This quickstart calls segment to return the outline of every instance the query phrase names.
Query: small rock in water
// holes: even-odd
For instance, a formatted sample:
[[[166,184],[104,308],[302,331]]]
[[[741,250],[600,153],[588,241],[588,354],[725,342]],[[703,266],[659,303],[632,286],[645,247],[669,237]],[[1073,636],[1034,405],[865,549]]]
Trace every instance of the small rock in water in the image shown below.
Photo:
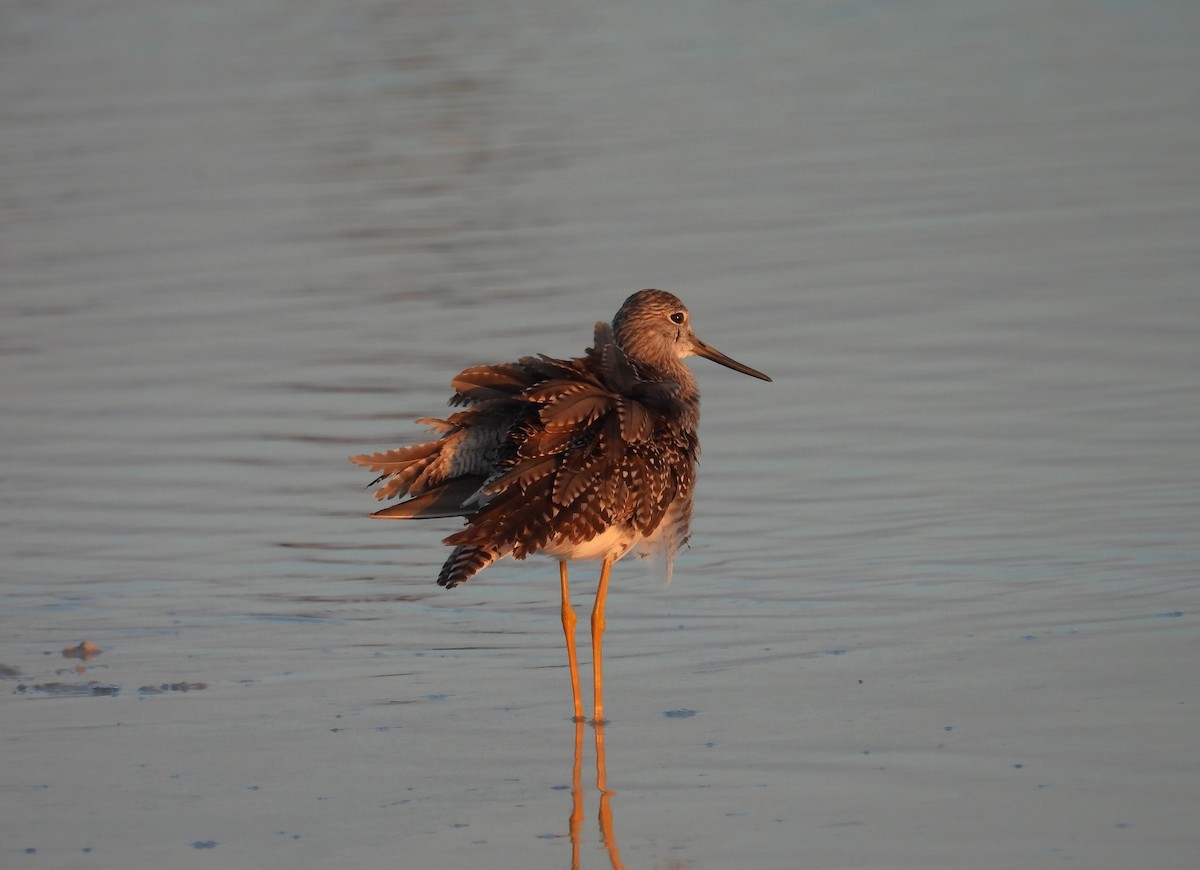
[[[84,640],[76,646],[64,648],[62,652],[63,657],[68,658],[80,659],[85,661],[100,655],[103,651],[91,641]]]

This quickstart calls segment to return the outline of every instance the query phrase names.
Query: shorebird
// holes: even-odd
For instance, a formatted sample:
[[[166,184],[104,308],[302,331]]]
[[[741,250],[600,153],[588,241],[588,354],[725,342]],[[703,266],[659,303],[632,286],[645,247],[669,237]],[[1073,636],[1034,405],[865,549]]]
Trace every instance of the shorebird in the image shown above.
[[[566,641],[576,723],[583,721],[575,637],[576,616],[569,599],[568,562],[576,560],[601,560],[601,573],[592,615],[594,722],[603,725],[602,652],[606,598],[612,564],[632,551],[662,559],[668,579],[676,552],[688,540],[698,453],[699,393],[695,377],[683,360],[695,354],[766,382],[770,377],[726,356],[695,336],[687,307],[672,293],[647,288],[628,297],[610,324],[596,323],[593,344],[582,357],[565,360],[530,355],[511,363],[468,367],[452,380],[451,406],[471,406],[444,419],[419,418],[441,437],[423,444],[349,458],[379,474],[375,499],[407,499],[370,516],[388,519],[466,517],[466,526],[443,541],[453,548],[436,582],[453,589],[499,559],[541,553],[559,560],[562,623]]]

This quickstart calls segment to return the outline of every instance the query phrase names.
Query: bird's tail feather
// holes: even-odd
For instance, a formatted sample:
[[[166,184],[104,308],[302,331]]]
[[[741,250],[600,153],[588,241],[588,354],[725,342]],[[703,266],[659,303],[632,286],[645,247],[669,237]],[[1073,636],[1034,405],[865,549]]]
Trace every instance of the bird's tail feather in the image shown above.
[[[437,580],[438,585],[451,588],[469,579],[488,566],[502,557],[502,553],[493,549],[474,546],[459,546],[454,549],[444,565]]]
[[[483,477],[465,476],[454,479],[443,485],[410,499],[371,514],[373,518],[394,519],[417,519],[468,516],[478,508],[474,505],[466,506],[467,501],[478,492],[483,483]]]

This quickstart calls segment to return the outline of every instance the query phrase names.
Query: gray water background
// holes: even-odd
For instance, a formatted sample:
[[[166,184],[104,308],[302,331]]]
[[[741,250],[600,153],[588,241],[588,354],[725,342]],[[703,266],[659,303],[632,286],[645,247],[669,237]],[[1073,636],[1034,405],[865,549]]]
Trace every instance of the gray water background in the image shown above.
[[[343,457],[420,437],[412,418],[443,411],[450,376],[470,363],[579,352],[630,291],[654,285],[680,294],[706,341],[776,378],[765,385],[699,360],[705,445],[693,542],[666,590],[623,562],[609,602],[607,751],[616,837],[626,867],[1193,867],[1198,856],[1197,681],[1200,539],[1200,10],[1190,3],[635,3],[124,0],[11,4],[0,16],[0,662],[9,668],[0,700],[6,751],[0,857],[3,867],[567,867],[572,739],[553,564],[503,564],[452,593],[433,585],[451,522],[420,527],[370,522],[367,477]],[[584,866],[609,866],[590,790]],[[58,651],[87,639],[104,652],[78,668]],[[575,569],[577,606],[589,607],[593,568]]]

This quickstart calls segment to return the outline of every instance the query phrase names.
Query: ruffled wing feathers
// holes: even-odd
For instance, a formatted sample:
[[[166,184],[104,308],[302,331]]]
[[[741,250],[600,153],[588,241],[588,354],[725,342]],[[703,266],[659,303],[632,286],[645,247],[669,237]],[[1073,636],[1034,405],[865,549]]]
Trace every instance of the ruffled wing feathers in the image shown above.
[[[445,540],[456,548],[438,581],[452,587],[506,554],[520,558],[548,547],[556,552],[594,539],[615,527],[627,529],[628,541],[653,536],[672,502],[690,492],[694,475],[696,407],[679,399],[681,385],[672,381],[646,379],[615,342],[610,325],[597,323],[594,343],[583,356],[566,361],[538,355],[499,365],[468,367],[453,379],[451,405],[470,406],[444,420],[422,418],[441,436],[436,441],[350,458],[380,474],[376,499],[410,497],[373,515],[401,519],[459,515],[467,517],[468,525]]]

